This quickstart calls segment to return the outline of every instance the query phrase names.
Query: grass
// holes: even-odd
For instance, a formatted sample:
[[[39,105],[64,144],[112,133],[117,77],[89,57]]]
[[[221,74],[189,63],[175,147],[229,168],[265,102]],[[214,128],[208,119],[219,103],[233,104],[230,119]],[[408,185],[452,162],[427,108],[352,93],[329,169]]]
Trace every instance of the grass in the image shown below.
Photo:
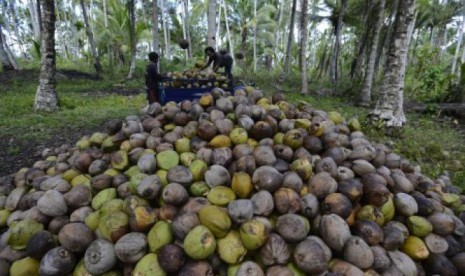
[[[132,96],[124,96],[113,93],[98,93],[110,89],[115,89],[115,84],[132,89],[143,89],[142,65],[138,65],[137,78],[132,81],[125,81],[125,72],[104,77],[102,81],[84,80],[73,80],[63,79],[58,81],[57,90],[61,105],[61,110],[55,113],[32,112],[35,92],[37,85],[36,81],[23,81],[19,79],[12,79],[9,86],[0,87],[0,132],[4,138],[12,135],[15,139],[32,140],[41,140],[48,139],[63,129],[74,129],[97,128],[107,121],[114,118],[123,118],[128,115],[138,114],[140,108],[146,104],[144,93]],[[381,131],[364,123],[370,109],[362,108],[353,106],[349,97],[322,97],[300,94],[300,85],[298,77],[288,78],[282,87],[289,101],[294,102],[305,100],[318,109],[329,111],[338,111],[346,118],[357,117],[362,123],[364,132],[370,141],[384,143],[391,142],[396,152],[405,157],[413,163],[421,166],[423,173],[431,178],[435,178],[446,171],[450,172],[454,184],[465,189],[465,171],[463,167],[465,163],[465,138],[463,133],[457,130],[458,126],[448,121],[440,122],[427,115],[407,114],[407,124],[396,137],[387,136]],[[275,83],[269,80],[277,77],[269,74],[258,74],[246,79],[252,79],[258,87],[270,94],[276,91]],[[323,87],[328,84],[311,82],[310,91]],[[14,154],[21,150],[13,146],[8,149],[8,153]],[[338,88],[343,90],[343,86]]]
[[[60,103],[60,111],[53,113],[33,112],[33,105],[37,84],[33,81],[24,82],[19,78],[12,80],[10,85],[0,88],[0,115],[2,119],[0,123],[0,130],[3,135],[11,135],[20,140],[31,139],[47,139],[60,129],[70,128],[75,129],[100,126],[104,122],[112,118],[123,118],[128,115],[135,114],[146,104],[145,96],[143,93],[133,96],[125,96],[114,93],[101,92],[110,89],[114,89],[115,82],[107,78],[98,81],[86,79],[63,79],[58,81],[56,88]],[[143,88],[140,78],[132,81],[125,82],[124,88]]]

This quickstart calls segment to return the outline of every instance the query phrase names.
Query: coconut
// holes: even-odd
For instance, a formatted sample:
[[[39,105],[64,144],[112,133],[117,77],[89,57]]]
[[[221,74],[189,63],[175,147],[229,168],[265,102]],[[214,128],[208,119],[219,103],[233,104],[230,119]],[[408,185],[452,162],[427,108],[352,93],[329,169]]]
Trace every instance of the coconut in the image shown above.
[[[239,199],[241,200],[237,200],[231,201],[228,205],[228,212],[229,216],[235,223],[240,224],[253,218],[253,204],[251,200],[245,199]]]
[[[132,272],[132,275],[156,275],[165,276],[167,275],[165,271],[163,270],[158,261],[158,257],[156,253],[150,253],[146,255],[143,258],[138,261]]]
[[[231,226],[231,221],[227,213],[222,209],[216,206],[210,205],[211,206],[206,206],[202,208],[199,212],[199,220],[202,225],[207,227],[216,238],[221,238],[225,236],[228,232]]]
[[[334,214],[324,215],[321,220],[320,225],[320,229],[322,238],[326,243],[329,247],[339,252],[343,250],[344,245],[351,236],[349,227],[345,221],[340,217]]]
[[[310,193],[314,194],[318,199],[323,199],[328,195],[337,191],[337,184],[336,180],[328,173],[326,172],[321,172],[316,174],[310,179],[308,187]]]
[[[163,221],[158,221],[150,230],[148,234],[147,235],[147,239],[150,253],[151,252],[156,252],[162,247],[167,244],[169,244],[173,242],[173,232],[171,224],[167,222]]]
[[[298,193],[294,190],[287,188],[280,188],[275,192],[273,196],[276,210],[281,214],[292,213],[296,213],[300,211],[301,205],[299,199],[300,198]]]
[[[195,260],[204,259],[213,253],[216,247],[216,242],[214,237],[212,233],[207,227],[200,225],[194,228],[189,232],[184,240],[183,245],[185,251],[188,256]]]
[[[257,263],[250,261],[246,261],[241,264],[238,269],[236,275],[253,276],[265,276],[265,274],[262,269]]]
[[[279,216],[276,222],[276,230],[286,241],[291,242],[299,242],[303,240],[308,234],[310,230],[310,224],[307,218],[294,214],[284,214],[286,215]]]
[[[40,262],[39,273],[41,275],[65,275],[69,274],[73,270],[76,263],[76,259],[73,253],[67,250],[62,247],[55,247],[47,252],[41,260]]]
[[[217,240],[218,254],[221,259],[225,262],[229,264],[236,264],[240,262],[247,252],[247,250],[242,243],[240,237],[239,233],[236,231],[230,231],[225,237]]]
[[[327,266],[328,260],[323,249],[318,242],[310,239],[306,239],[298,244],[295,249],[293,253],[293,257],[296,264],[301,270],[309,274],[319,274],[324,272],[327,270]]]
[[[55,247],[56,247],[56,242],[53,236],[49,231],[42,230],[37,232],[29,239],[29,240],[27,244],[26,251],[28,256],[38,260],[42,259],[45,254],[51,249]]]
[[[270,234],[265,244],[261,247],[260,252],[261,261],[266,265],[269,266],[278,264],[283,265],[287,264],[291,256],[291,252],[289,246],[286,242],[280,235],[274,233]]]
[[[349,238],[345,244],[343,251],[344,259],[349,262],[361,269],[366,269],[372,266],[374,261],[374,256],[368,245],[364,240],[359,237],[354,236]]]
[[[174,273],[178,272],[181,268],[185,261],[185,254],[183,249],[179,245],[173,244],[167,244],[161,248],[158,254],[158,262],[161,268],[165,271],[169,273]]]
[[[271,193],[265,190],[260,190],[251,197],[252,202],[253,206],[254,214],[258,215],[267,216],[271,214],[273,212],[274,206],[273,195],[272,197]]]
[[[252,180],[254,184],[257,189],[266,190],[270,192],[274,192],[276,190],[282,185],[283,179],[283,175],[276,170],[275,168],[268,166],[263,166],[255,170],[255,171],[252,177]]]
[[[87,226],[83,223],[71,223],[64,226],[60,231],[58,235],[58,239],[62,247],[72,252],[82,252],[86,250],[88,246],[92,243],[95,238],[93,231]]]
[[[114,247],[115,254],[118,259],[125,263],[135,263],[141,259],[146,254],[147,244],[147,239],[146,235],[142,233],[133,232],[125,235],[118,240]]]

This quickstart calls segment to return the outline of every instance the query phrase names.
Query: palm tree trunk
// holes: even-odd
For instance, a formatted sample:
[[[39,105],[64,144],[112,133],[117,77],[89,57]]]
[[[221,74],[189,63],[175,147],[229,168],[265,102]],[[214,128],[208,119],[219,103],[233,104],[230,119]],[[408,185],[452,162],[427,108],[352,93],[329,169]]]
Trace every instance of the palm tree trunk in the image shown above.
[[[184,0],[185,21],[186,23],[186,39],[188,42],[188,50],[187,48],[188,54],[188,58],[191,59],[192,59],[192,46],[190,34],[189,28],[190,24],[189,19],[188,0]]]
[[[377,59],[375,65],[375,76],[376,76],[379,69],[380,68],[384,68],[384,67],[386,60],[386,56],[388,55],[384,54],[389,50],[388,48],[391,42],[392,35],[395,18],[397,10],[399,4],[399,0],[393,0],[391,3],[389,21],[388,28],[385,35],[383,44],[380,48],[378,52]]]
[[[280,30],[283,14],[283,10],[284,2],[283,0],[279,0],[279,6],[278,21],[276,29],[277,29],[276,36],[276,38],[274,48],[274,53],[277,53],[278,51],[281,34]]]
[[[207,30],[207,45],[211,47],[216,47],[216,0],[209,0],[208,3],[208,10],[207,19],[208,23]]]
[[[308,89],[307,68],[307,61],[306,57],[307,47],[308,31],[307,33],[308,19],[308,0],[302,0],[301,5],[301,25],[300,29],[301,35],[300,33],[301,38],[300,45],[300,53],[301,75],[301,93],[304,94],[308,93]]]
[[[367,1],[365,8],[365,11],[363,19],[364,26],[364,30],[363,34],[360,38],[358,45],[358,51],[354,60],[351,67],[350,75],[351,79],[357,78],[360,76],[360,72],[365,54],[366,45],[369,38],[369,35],[372,31],[372,26],[368,23],[372,20],[369,15],[373,13],[373,1]]]
[[[103,5],[104,25],[107,30],[108,28],[108,19],[107,4],[107,0],[102,0],[103,4]],[[110,43],[107,43],[107,51],[109,66],[109,68],[113,68],[113,51],[112,51]]]
[[[36,9],[38,21],[39,29],[39,41],[42,41],[41,37],[43,30],[42,18],[42,14],[40,0],[36,0]]]
[[[234,49],[230,33],[230,30],[228,20],[228,9],[225,0],[222,0],[222,2],[224,10],[224,15],[227,34],[227,36],[229,44],[229,49],[232,57],[234,58]]]
[[[86,32],[89,42],[92,55],[94,59],[94,63],[93,65],[96,71],[96,74],[99,79],[102,71],[102,67],[100,62],[100,58],[98,54],[93,36],[93,32],[91,30],[87,13],[87,10],[85,5],[84,0],[80,0],[81,9],[82,9]]]
[[[153,0],[152,7],[152,45],[153,43],[152,48],[154,52],[159,53],[159,32],[158,28],[159,24],[158,15],[158,0]]]
[[[214,48],[216,49],[220,49],[218,48],[222,47],[221,34],[221,16],[222,6],[220,1],[218,4],[218,16],[216,24],[217,24],[216,31],[216,41],[215,39],[216,44]]]
[[[188,24],[186,20],[186,13],[187,13],[184,5],[185,1],[186,0],[181,0],[182,2],[182,7],[183,5],[181,16],[182,16],[181,21],[182,31],[182,35],[183,39],[187,41],[186,30],[186,25]],[[184,58],[185,65],[188,58],[188,51],[187,49],[183,49],[184,55],[185,53],[185,60]]]
[[[37,9],[35,5],[35,1],[33,0],[29,0],[28,5],[29,12],[31,23],[33,34],[35,40],[38,40],[40,35],[40,29],[38,17],[37,13]]]
[[[465,26],[465,13],[464,13],[460,27],[457,29],[458,37],[455,54],[454,55],[451,72],[451,74],[455,74],[457,63],[461,47],[461,45],[463,37],[463,33]]]
[[[166,0],[161,0],[160,5],[162,17],[162,24],[164,35],[165,53],[166,59],[170,60],[171,59],[170,48],[169,29],[167,22],[165,13],[164,2]]]
[[[380,97],[372,114],[374,119],[383,120],[387,127],[402,127],[406,121],[403,109],[403,97],[405,70],[409,45],[409,32],[414,20],[415,0],[404,0],[399,2],[398,9],[394,26],[393,39],[389,48],[383,83],[380,90]]]
[[[21,38],[18,27],[18,19],[16,9],[16,0],[11,0],[10,2],[10,6],[11,14],[13,22],[13,27],[16,38],[21,54],[25,53],[24,52],[23,44]]]
[[[2,37],[3,45],[3,47],[7,55],[9,61],[12,66],[13,66],[14,70],[20,70],[20,67],[16,60],[15,56],[14,55],[11,51],[10,48],[6,42],[6,39],[4,34],[2,33],[0,33]]]
[[[337,25],[335,27],[334,41],[330,59],[330,79],[333,84],[337,83],[339,75],[338,69],[339,57],[340,36],[342,25],[342,20],[344,15],[348,0],[341,0],[341,5],[338,17]]]
[[[41,62],[41,66],[39,82],[40,82],[36,92],[34,104],[34,109],[38,111],[54,111],[59,109],[59,102],[57,93],[55,89],[56,85],[56,81],[55,77],[56,71],[56,63],[55,40],[54,36],[55,32],[55,7],[54,0],[44,0],[42,4],[43,17],[41,21],[42,23],[42,28]]]
[[[3,35],[0,35],[0,62],[1,62],[3,71],[10,71],[15,69],[13,65],[10,61],[8,57],[8,55],[4,47],[3,39]],[[0,24],[0,34],[2,33],[2,24]]]
[[[257,68],[257,25],[256,23],[254,27],[253,40],[253,72],[256,72]],[[258,18],[257,17],[257,0],[254,0],[254,19]]]
[[[293,0],[292,4],[291,17],[289,25],[289,33],[287,43],[286,56],[285,54],[284,66],[281,73],[280,81],[283,82],[285,78],[285,74],[288,74],[290,70],[290,57],[292,44],[293,36],[294,22],[296,10],[296,0]]]
[[[136,59],[136,42],[137,44],[136,37],[136,33],[135,27],[136,29],[135,4],[135,0],[129,0],[128,10],[129,14],[130,28],[130,38],[131,56],[130,67],[129,72],[127,78],[129,80],[134,78],[135,69],[136,65],[135,63]]]
[[[377,17],[375,25],[373,29],[372,42],[364,80],[360,94],[360,100],[359,104],[363,106],[369,106],[371,99],[371,93],[373,81],[375,65],[376,58],[379,41],[380,31],[384,20],[385,0],[379,0]]]

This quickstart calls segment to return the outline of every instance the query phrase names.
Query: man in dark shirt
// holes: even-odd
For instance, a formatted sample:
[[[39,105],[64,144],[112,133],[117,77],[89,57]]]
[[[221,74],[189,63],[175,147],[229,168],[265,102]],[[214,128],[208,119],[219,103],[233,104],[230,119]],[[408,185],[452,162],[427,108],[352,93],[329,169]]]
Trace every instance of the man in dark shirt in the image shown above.
[[[220,67],[224,67],[226,76],[228,77],[231,82],[233,81],[232,70],[233,60],[231,56],[227,53],[223,54],[214,51],[213,47],[208,47],[204,50],[205,54],[209,57],[208,63],[202,68],[202,70],[208,68],[213,62],[213,72],[217,72]]]
[[[158,102],[158,95],[159,83],[162,77],[158,72],[158,68],[157,63],[159,58],[158,54],[154,52],[150,52],[148,55],[150,62],[146,67],[146,75],[145,73],[146,83],[147,99],[150,105],[151,104],[155,102]]]

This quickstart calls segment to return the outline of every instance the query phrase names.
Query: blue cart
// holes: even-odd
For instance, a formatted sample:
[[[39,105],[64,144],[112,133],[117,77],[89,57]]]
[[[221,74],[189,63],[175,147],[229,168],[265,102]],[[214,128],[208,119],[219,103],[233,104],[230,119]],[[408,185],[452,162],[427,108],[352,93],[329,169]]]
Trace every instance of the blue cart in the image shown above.
[[[171,78],[166,78],[161,81],[159,91],[159,98],[160,104],[164,105],[168,102],[173,101],[178,103],[187,100],[192,100],[200,98],[204,92],[205,93],[209,92],[216,86],[206,84],[211,84],[216,81],[213,79],[204,79],[200,80],[196,79],[178,79],[174,80]],[[240,87],[233,87],[231,82],[227,89],[223,89],[226,91],[230,91],[233,95],[235,89]],[[175,82],[186,88],[180,88],[174,87]],[[195,87],[196,86],[205,86],[207,87]]]

